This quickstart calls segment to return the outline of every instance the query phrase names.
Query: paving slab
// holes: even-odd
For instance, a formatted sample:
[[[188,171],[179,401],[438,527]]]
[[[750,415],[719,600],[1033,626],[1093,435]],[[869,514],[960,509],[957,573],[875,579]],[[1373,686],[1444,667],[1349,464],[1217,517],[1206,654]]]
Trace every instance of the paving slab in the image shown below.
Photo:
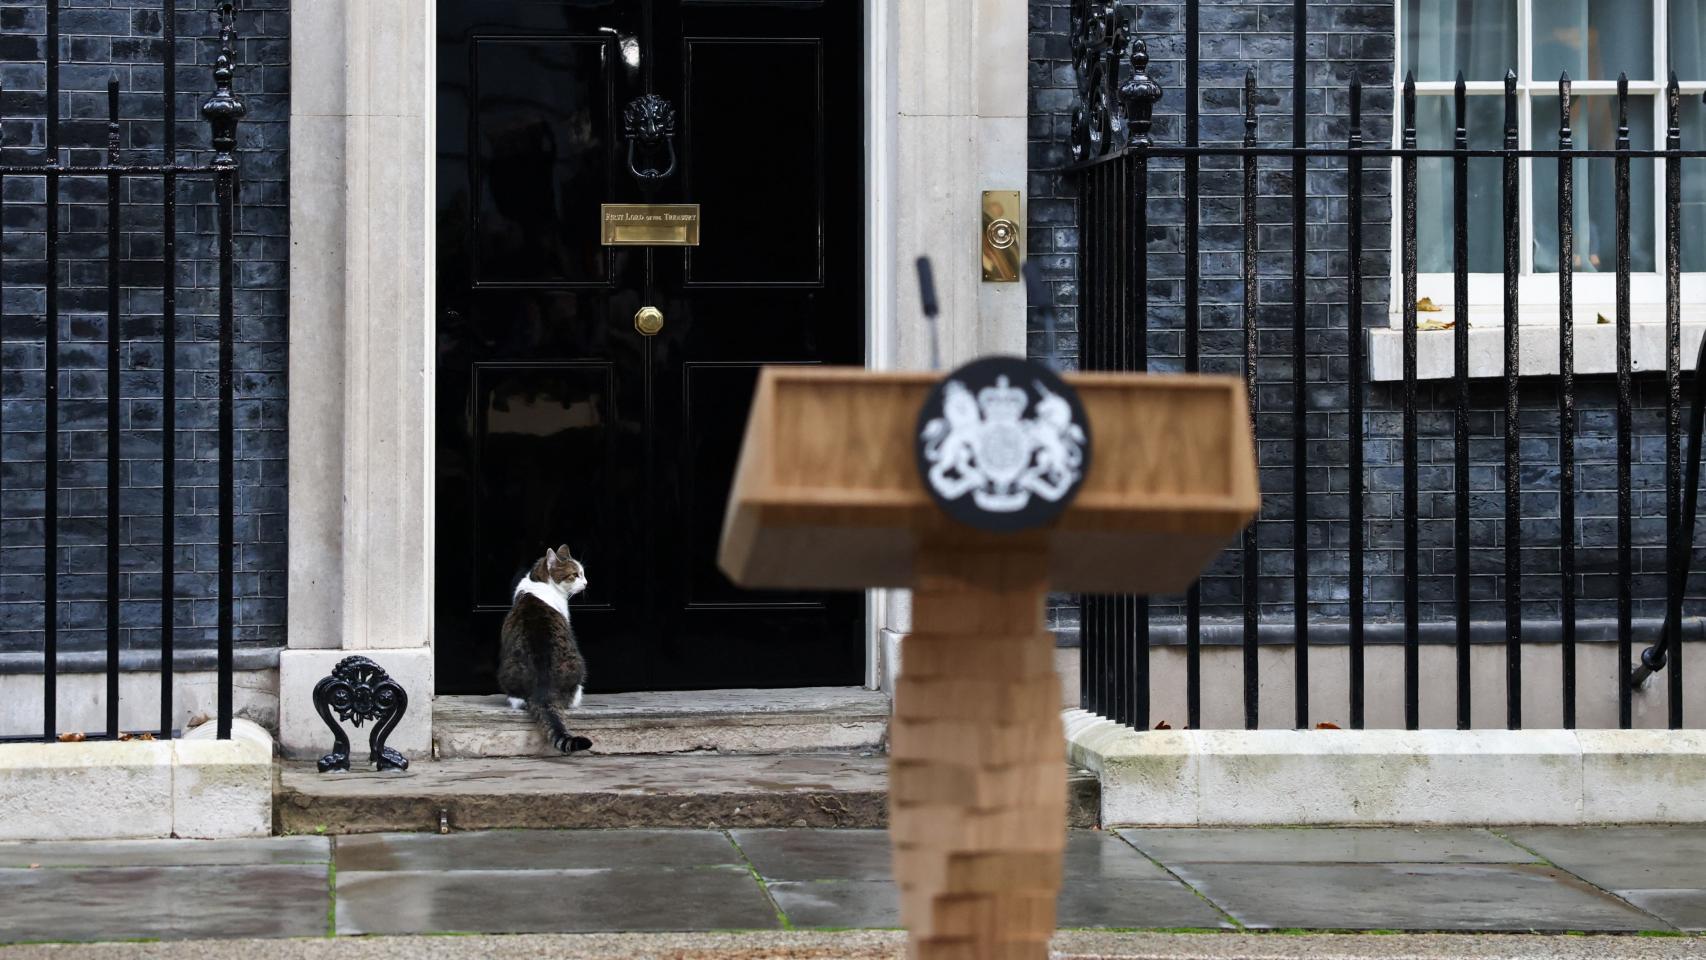
[[[1232,928],[1233,924],[1221,912],[1112,833],[1074,831],[1068,838],[1065,860],[1065,876],[1057,907],[1057,925],[1062,928],[1193,929]]]
[[[1698,889],[1681,889],[1647,890],[1616,890],[1617,895],[1682,931],[1693,933],[1706,933],[1706,892]]]
[[[735,830],[731,835],[759,874],[767,880],[786,881],[818,881],[835,880],[886,881],[891,878],[891,850],[887,832],[883,830]]]
[[[1203,829],[1174,828],[1170,829],[1121,829],[1117,832],[1130,844],[1163,863],[1535,863],[1539,858],[1485,829],[1338,828],[1237,828]]]
[[[1515,828],[1500,831],[1513,841],[1537,852],[1549,861],[1598,886],[1614,890],[1637,889],[1685,889],[1706,890],[1706,827],[1657,826],[1649,827]]]
[[[774,932],[737,933],[597,934],[430,937],[365,937],[263,941],[248,940],[11,947],[4,954],[7,960],[369,960],[732,960],[787,958],[794,960],[901,960],[905,955],[905,934],[896,931]],[[1697,960],[1706,953],[1706,940],[1686,938],[1477,935],[1332,935],[1296,936],[1068,931],[1057,934],[1051,944],[1053,960]]]
[[[745,867],[709,867],[691,870],[609,869],[502,871],[456,871],[338,872],[336,922],[339,935],[438,932],[525,933],[624,931],[691,931],[777,929],[782,926],[770,901]]]
[[[0,943],[39,940],[90,940],[309,937],[327,934],[328,868],[322,865],[174,867],[125,867],[0,870]]]
[[[212,841],[167,839],[153,840],[17,842],[0,843],[0,869],[17,868],[184,866],[230,866],[327,863],[331,856],[331,840],[317,835]]]
[[[514,831],[465,832],[443,836],[432,834],[373,834],[338,837],[334,857],[339,871],[513,871],[620,868],[627,869],[686,868],[709,866],[744,867],[741,854],[722,831],[676,830]]]
[[[901,927],[899,890],[892,882],[885,880],[842,880],[812,882],[788,881],[767,883],[767,888],[793,927],[806,929],[897,929]]]
[[[1269,864],[1181,862],[1168,865],[1180,877],[1245,926],[1262,929],[1461,931],[1543,931],[1630,932],[1668,929],[1668,925],[1558,869],[1532,864]]]

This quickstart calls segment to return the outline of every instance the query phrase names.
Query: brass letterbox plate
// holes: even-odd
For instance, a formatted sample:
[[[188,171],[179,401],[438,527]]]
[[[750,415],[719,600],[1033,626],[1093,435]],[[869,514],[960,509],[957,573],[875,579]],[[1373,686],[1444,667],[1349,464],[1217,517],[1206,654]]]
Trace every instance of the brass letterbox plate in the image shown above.
[[[602,243],[607,246],[698,246],[700,242],[700,206],[696,204],[603,204],[601,208],[601,223]]]

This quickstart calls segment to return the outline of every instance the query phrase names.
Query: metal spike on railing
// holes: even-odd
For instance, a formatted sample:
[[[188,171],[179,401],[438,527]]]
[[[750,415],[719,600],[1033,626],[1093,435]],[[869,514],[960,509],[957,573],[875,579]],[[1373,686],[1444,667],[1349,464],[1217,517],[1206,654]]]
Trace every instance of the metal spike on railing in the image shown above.
[[[1632,660],[1634,549],[1633,543],[1632,464],[1634,430],[1631,295],[1630,146],[1628,76],[1622,72],[1617,83],[1618,122],[1614,168],[1616,267],[1615,287],[1617,488],[1616,526],[1617,636],[1619,665]],[[1633,726],[1631,691],[1626,684],[1618,684],[1619,726],[1626,730]]]
[[[1027,293],[1028,306],[1037,308],[1041,313],[1046,340],[1045,359],[1049,367],[1058,372],[1062,367],[1059,357],[1058,335],[1056,311],[1050,291],[1034,261],[1027,259],[1021,269]]]
[[[247,112],[246,104],[235,96],[233,89],[236,56],[235,49],[236,38],[234,0],[222,0],[217,7],[220,49],[214,65],[215,94],[202,106],[202,114],[212,128],[212,145],[215,152],[214,166],[235,165],[238,123]]]
[[[1576,641],[1575,466],[1575,430],[1573,286],[1574,252],[1573,219],[1573,145],[1571,80],[1567,72],[1562,72],[1559,82],[1560,113],[1558,174],[1559,286],[1559,452],[1560,554],[1559,579],[1561,619],[1561,691],[1563,727],[1571,730],[1576,727],[1577,673]]]
[[[1404,632],[1404,708],[1406,729],[1419,729],[1420,631],[1419,491],[1418,388],[1417,350],[1418,340],[1417,255],[1417,161],[1413,154],[1404,156],[1400,163],[1401,217],[1402,351],[1403,356],[1402,419],[1403,492],[1402,497],[1404,567],[1403,606]],[[1403,88],[1403,149],[1416,149],[1416,87],[1413,72],[1407,72]]]
[[[1246,74],[1244,89],[1245,119],[1245,135],[1244,146],[1249,147],[1255,146],[1257,138],[1257,123],[1256,99],[1258,90],[1255,69],[1249,69]]]
[[[1458,729],[1470,729],[1472,718],[1471,664],[1472,660],[1471,589],[1470,433],[1469,324],[1469,176],[1466,77],[1461,70],[1457,73],[1453,96],[1454,128],[1452,171],[1452,247],[1454,286],[1453,322],[1454,390],[1453,444],[1454,488],[1453,585],[1455,642],[1456,722]]]
[[[1132,43],[1131,54],[1131,73],[1120,86],[1120,94],[1131,131],[1131,145],[1147,147],[1154,143],[1151,137],[1154,105],[1163,97],[1163,89],[1147,74],[1147,67],[1150,61],[1146,41],[1139,39]]]

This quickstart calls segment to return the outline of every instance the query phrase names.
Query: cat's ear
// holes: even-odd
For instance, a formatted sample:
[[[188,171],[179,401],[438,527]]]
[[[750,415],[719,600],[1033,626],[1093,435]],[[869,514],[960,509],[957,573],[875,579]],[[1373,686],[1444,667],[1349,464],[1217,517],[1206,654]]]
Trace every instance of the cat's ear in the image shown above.
[[[558,563],[557,551],[548,548],[545,560],[547,568],[553,567]]]
[[[572,559],[569,545],[565,543],[557,549],[557,554],[559,559],[566,560]]]

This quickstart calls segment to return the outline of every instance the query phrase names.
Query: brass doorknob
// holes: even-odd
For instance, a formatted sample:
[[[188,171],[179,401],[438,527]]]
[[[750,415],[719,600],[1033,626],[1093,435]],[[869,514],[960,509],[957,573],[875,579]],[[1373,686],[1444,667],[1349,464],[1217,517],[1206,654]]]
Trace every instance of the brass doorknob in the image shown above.
[[[664,325],[664,316],[661,310],[653,306],[644,306],[637,311],[634,318],[634,324],[637,331],[644,336],[654,336],[661,331]]]

